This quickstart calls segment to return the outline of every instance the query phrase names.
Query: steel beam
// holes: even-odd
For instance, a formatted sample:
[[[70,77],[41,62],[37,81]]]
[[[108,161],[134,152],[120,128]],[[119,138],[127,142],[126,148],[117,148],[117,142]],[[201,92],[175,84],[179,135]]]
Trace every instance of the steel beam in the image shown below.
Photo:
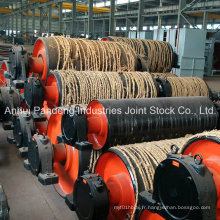
[[[35,26],[35,9],[32,9],[32,28],[33,34],[34,36]]]
[[[51,26],[52,28],[52,7],[50,6],[48,6],[48,32],[51,33],[52,31]]]
[[[208,16],[208,12],[206,11],[204,12],[203,23],[203,29],[206,30],[207,28]]]
[[[62,25],[63,17],[62,12],[63,8],[62,3],[63,2],[59,3],[59,33],[62,33]]]
[[[23,29],[23,12],[21,9],[20,13],[20,33],[22,37]],[[22,0],[20,1],[21,5],[21,8],[23,7]]]
[[[26,36],[28,34],[29,22],[29,18],[28,11],[26,11],[25,19],[26,21],[26,26],[25,30],[26,32]]]
[[[77,34],[77,30],[76,15],[76,0],[73,0],[72,3],[72,32],[73,36],[75,34]]]
[[[40,28],[39,32],[40,36],[42,36],[43,26],[43,8],[39,8],[40,12],[39,20],[40,24]]]
[[[93,0],[89,0],[89,4],[88,17],[88,34],[87,32],[88,36],[93,36]]]
[[[177,27],[179,28],[183,28],[184,22],[185,22],[183,16],[182,15],[182,11],[186,6],[186,0],[179,0],[178,16],[177,23]]]
[[[139,0],[138,16],[138,20],[137,29],[138,31],[142,31],[143,30],[144,16],[143,18],[144,8],[144,0]]]
[[[114,36],[115,34],[115,28],[116,30],[115,23],[115,0],[111,0],[110,3],[110,9],[109,24],[109,34],[110,36]]]

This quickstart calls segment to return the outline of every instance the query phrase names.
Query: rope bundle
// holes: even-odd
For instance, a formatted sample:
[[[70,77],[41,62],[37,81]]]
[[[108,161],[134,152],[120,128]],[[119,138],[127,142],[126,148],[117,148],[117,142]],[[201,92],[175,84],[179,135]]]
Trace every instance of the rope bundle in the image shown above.
[[[201,78],[195,77],[168,77],[167,79],[169,82],[171,86],[172,90],[172,97],[189,96],[204,96],[209,97],[209,90],[205,82]]]
[[[147,60],[149,71],[150,72],[164,72],[162,73],[170,72],[172,68],[173,62],[173,51],[171,45],[168,43],[163,41],[149,40],[133,39],[120,37],[110,36],[109,39],[115,42],[119,42],[126,43],[135,50],[137,54],[143,57]]]
[[[137,56],[134,51],[129,45],[121,43],[113,42],[108,42],[91,40],[71,38],[59,37],[51,37],[55,40],[58,53],[57,69],[64,70],[72,69],[82,71],[86,70],[95,71],[135,71],[137,66]]]
[[[133,72],[123,72],[119,73],[115,72],[91,72],[81,71],[68,70],[64,71],[59,71],[58,73],[61,79],[62,87],[62,98],[61,105],[64,106],[68,104],[87,104],[91,101],[95,99],[111,99],[138,98],[157,97],[157,91],[151,75],[149,73]]]

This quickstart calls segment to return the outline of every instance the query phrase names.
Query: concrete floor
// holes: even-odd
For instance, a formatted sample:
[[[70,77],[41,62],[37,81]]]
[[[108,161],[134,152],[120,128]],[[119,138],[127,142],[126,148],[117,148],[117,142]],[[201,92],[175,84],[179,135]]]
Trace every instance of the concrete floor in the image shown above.
[[[66,205],[64,200],[58,195],[53,186],[44,186],[40,184],[35,176],[34,176],[28,171],[23,167],[23,159],[19,158],[17,151],[16,146],[8,144],[6,139],[10,132],[2,130],[2,126],[0,123],[0,182],[3,186],[8,199],[8,201],[10,208],[10,219],[15,220],[40,220],[38,219],[45,220],[74,220],[78,219],[75,213],[69,210],[69,209]]]

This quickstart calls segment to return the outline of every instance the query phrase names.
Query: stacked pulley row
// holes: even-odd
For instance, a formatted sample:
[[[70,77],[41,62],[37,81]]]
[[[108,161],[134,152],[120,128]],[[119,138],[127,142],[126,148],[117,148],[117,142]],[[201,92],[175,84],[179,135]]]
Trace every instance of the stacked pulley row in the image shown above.
[[[185,98],[167,98],[145,99],[111,100],[101,100],[91,102],[87,108],[85,116],[79,109],[57,109],[63,114],[54,113],[49,120],[48,126],[47,135],[34,135],[28,148],[28,160],[25,161],[25,167],[31,170],[34,175],[37,175],[40,182],[46,185],[53,184],[59,193],[66,198],[66,202],[72,210],[76,210],[80,219],[87,219],[88,215],[92,219],[106,219],[109,214],[109,219],[125,219],[129,215],[133,217],[138,199],[137,195],[141,191],[149,189],[152,187],[154,169],[166,156],[171,144],[179,144],[183,139],[162,141],[155,144],[159,147],[150,147],[152,143],[144,143],[136,144],[140,142],[180,137],[188,133],[192,134],[217,128],[218,124],[219,114],[215,106],[208,98],[202,97],[189,97]],[[159,115],[154,113],[149,110],[153,105],[157,109],[165,109],[174,108],[175,110],[172,116],[164,114]],[[146,108],[146,114],[138,112],[132,114],[128,114],[129,109],[143,109]],[[213,109],[213,114],[200,114],[200,110],[205,112],[205,109]],[[183,109],[191,109],[193,114],[182,113]],[[95,174],[85,173],[89,166]],[[118,111],[123,111],[114,114],[112,111]],[[123,146],[111,148],[116,145],[121,145]],[[85,208],[85,202],[90,208]],[[141,165],[137,167],[137,161]],[[135,143],[137,143],[132,145],[123,145]],[[201,109],[197,108],[201,105]],[[100,157],[103,152],[105,153]]]
[[[49,38],[38,38],[34,47],[32,56],[29,55],[23,46],[14,46],[10,52],[9,62],[3,62],[1,69],[1,74],[0,78],[2,86],[3,85],[11,86],[8,88],[1,88],[1,90],[8,90],[10,92],[17,93],[16,96],[21,94],[21,98],[15,102],[20,102],[20,106],[25,107],[24,103],[29,101],[34,103],[34,100],[41,96],[41,90],[37,97],[33,96],[29,96],[37,89],[33,88],[29,88],[26,93],[29,95],[25,97],[27,101],[24,98],[24,87],[31,81],[30,76],[38,78],[44,86],[51,69],[57,69],[61,70],[72,69],[78,71],[124,71],[131,71],[142,70],[142,65],[140,60],[134,50],[130,46],[115,42],[90,41],[83,39],[69,39],[62,37],[51,37]],[[3,103],[8,102],[8,97],[11,98],[9,102],[10,104],[10,109],[17,107],[12,98],[12,96],[3,96],[0,98],[5,99]],[[36,81],[34,86],[38,88],[40,82]],[[53,91],[50,91],[50,96],[53,96]],[[15,87],[15,90],[11,91],[11,87]],[[1,106],[3,110],[8,106]],[[8,92],[7,91],[3,91],[2,93]]]
[[[133,49],[120,43],[96,41],[91,41],[80,39],[68,39],[61,37],[52,37],[50,38],[39,38],[35,45],[32,57],[28,54],[24,47],[17,46],[13,47],[10,53],[9,65],[2,65],[2,77],[13,86],[19,90],[8,88],[1,88],[2,94],[9,93],[14,95],[1,95],[3,105],[2,112],[8,109],[16,109],[19,107],[26,108],[26,106],[32,110],[36,107],[42,108],[44,100],[47,107],[53,108],[59,106],[65,106],[66,104],[89,103],[92,99],[103,98],[134,98],[157,97],[157,92],[152,77],[147,73],[124,72],[141,69],[141,63],[138,58]],[[14,128],[15,132],[19,129],[19,138],[8,137],[9,142],[16,142],[16,146],[23,146],[21,142],[28,143],[28,140],[17,140],[20,139],[26,139],[31,136],[25,133],[32,134],[36,132],[35,126],[21,126],[28,121],[25,115],[19,114],[8,114],[10,117],[6,124],[14,122],[14,126],[4,126],[6,129]],[[32,119],[40,120],[41,117],[44,122],[45,115],[41,115],[35,116],[30,114],[27,118],[31,118],[30,124],[33,124]],[[123,71],[123,73],[110,73],[98,72],[96,70],[107,71]],[[50,69],[57,69],[63,70],[49,75]],[[97,72],[86,72],[82,73],[78,71],[87,69],[96,71]],[[90,91],[85,92],[86,88],[90,88],[92,84],[95,85]],[[69,68],[76,69],[65,72],[64,70]],[[25,89],[25,94],[19,98],[19,93],[23,94]],[[100,84],[103,85],[98,91]],[[47,86],[44,85],[47,79]],[[4,103],[10,103],[5,106]],[[120,90],[117,90],[120,85]],[[99,82],[97,79],[99,75]]]
[[[136,71],[141,65],[133,49],[128,46],[117,43],[112,43],[97,41],[90,41],[82,39],[67,39],[63,37],[52,37],[50,38],[39,38],[34,47],[32,57],[28,54],[24,47],[20,46],[14,46],[10,52],[9,62],[3,62],[1,70],[1,80],[2,84],[10,85],[10,87],[1,87],[1,112],[5,113],[6,109],[12,110],[21,107],[25,109],[26,107],[25,103],[29,103],[29,97],[40,85],[39,83],[45,84],[45,82],[51,69],[60,69],[64,70],[69,68],[77,70],[112,71],[119,71],[123,70],[128,71]],[[25,85],[33,81],[31,77],[37,77],[32,88],[26,90],[26,96],[23,96]],[[15,121],[20,118],[19,113],[16,115],[10,113],[10,121],[8,118],[6,123],[11,125],[15,115]],[[38,96],[31,96],[30,101],[34,103],[35,100],[42,101],[37,97],[41,98],[41,92],[40,90]],[[4,121],[6,117],[2,115],[1,119]],[[53,96],[53,91],[50,91],[50,96]],[[9,126],[3,126],[6,128],[14,128]],[[37,117],[39,121],[41,115]],[[8,138],[13,142],[13,138]],[[59,91],[55,91],[56,95]],[[31,106],[27,105],[28,109]],[[27,132],[20,132],[23,134]],[[18,142],[17,145],[21,146]],[[49,84],[50,79],[48,81]]]
[[[170,80],[172,83],[172,78],[162,79],[154,79],[149,73],[143,72],[123,72],[119,73],[113,72],[93,72],[69,71],[57,71],[49,75],[46,85],[44,86],[40,79],[34,77],[30,77],[25,85],[24,95],[28,108],[39,111],[43,107],[44,111],[71,104],[87,104],[94,99],[118,99],[141,98],[151,98],[161,96],[195,96],[193,95],[202,96],[209,96],[209,91],[204,81],[198,78],[179,78],[180,85],[179,85],[178,90],[170,85]],[[185,88],[183,82],[192,80],[194,83],[193,87],[189,82]],[[25,132],[20,132],[24,134]]]
[[[152,42],[144,46],[144,54],[141,55],[126,43],[94,41],[79,39],[68,39],[61,37],[39,38],[35,45],[32,57],[27,54],[24,48],[12,51],[11,58],[15,58],[13,63],[9,63],[9,74],[3,74],[16,89],[6,87],[9,95],[2,95],[2,101],[6,96],[10,102],[10,108],[14,108],[16,101],[13,100],[12,93],[18,95],[20,101],[16,106],[21,106],[23,100],[31,111],[13,114],[9,121],[14,121],[10,125],[15,135],[8,140],[17,144],[19,148],[20,155],[27,158],[24,163],[25,167],[38,177],[39,181],[45,185],[54,184],[56,189],[65,199],[67,204],[72,210],[76,210],[80,219],[105,219],[120,219],[133,218],[136,213],[139,192],[147,190],[152,188],[154,169],[166,156],[171,144],[177,144],[184,141],[185,138],[155,142],[156,147],[154,149],[152,143],[144,143],[151,141],[182,137],[186,135],[214,129],[218,127],[219,113],[215,105],[207,98],[203,97],[171,98],[153,98],[161,96],[165,97],[176,96],[211,96],[208,88],[203,80],[196,78],[160,77],[154,77],[146,72],[133,72],[138,70],[142,71],[151,68],[151,72],[158,71],[167,72],[172,64],[173,55],[169,46],[158,42]],[[152,62],[153,56],[149,53],[159,53],[158,50],[166,50],[170,58],[161,53],[159,61]],[[200,114],[207,109],[213,110],[213,114]],[[76,104],[89,104],[89,106],[80,106]],[[193,114],[188,114],[185,110],[191,110]],[[89,204],[89,209],[84,207],[85,203]],[[169,112],[160,112],[165,108]],[[135,164],[140,161],[138,168]],[[163,69],[159,64],[165,65]],[[52,113],[48,110],[54,109]]]

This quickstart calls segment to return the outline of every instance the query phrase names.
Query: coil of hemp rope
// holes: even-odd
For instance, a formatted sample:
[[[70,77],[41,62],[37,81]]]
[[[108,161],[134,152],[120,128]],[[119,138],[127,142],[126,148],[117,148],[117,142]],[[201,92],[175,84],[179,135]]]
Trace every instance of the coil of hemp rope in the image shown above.
[[[204,96],[209,97],[209,90],[207,85],[203,79],[196,77],[168,77],[167,79],[171,86],[172,93],[172,97],[187,96]]]
[[[147,61],[148,71],[151,72],[164,72],[162,73],[170,72],[172,68],[173,64],[173,57],[174,55],[173,50],[170,44],[166,42],[163,41],[151,40],[133,39],[121,37],[110,36],[107,38],[111,41],[125,43],[132,47],[136,52],[139,55]]]
[[[133,71],[137,70],[137,56],[135,52],[129,45],[121,43],[115,42],[108,42],[91,40],[71,38],[59,37],[55,36],[50,39],[56,42],[54,47],[57,47],[57,53],[58,58],[57,63],[57,69],[64,70],[68,69],[72,69],[82,71],[86,70],[95,71]]]
[[[119,99],[138,98],[157,97],[157,90],[154,82],[152,77],[149,73],[143,72],[123,72],[119,73],[115,72],[104,72],[82,71],[66,70],[64,71],[57,71],[53,74],[57,74],[61,80],[62,94],[62,98],[61,105],[64,106],[68,104],[83,104],[81,103],[87,104],[94,99]]]

